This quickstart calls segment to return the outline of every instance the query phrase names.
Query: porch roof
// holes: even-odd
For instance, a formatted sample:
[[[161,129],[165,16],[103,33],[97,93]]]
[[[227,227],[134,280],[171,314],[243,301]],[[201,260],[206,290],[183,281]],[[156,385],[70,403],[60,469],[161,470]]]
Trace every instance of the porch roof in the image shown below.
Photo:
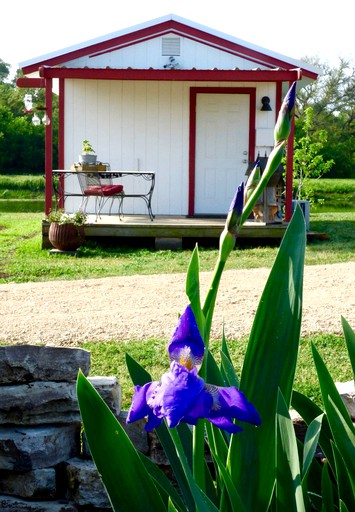
[[[171,33],[186,37],[207,45],[247,59],[259,66],[263,66],[269,69],[279,68],[284,70],[298,68],[302,69],[302,75],[311,79],[316,79],[319,73],[318,69],[309,64],[261,47],[183,18],[172,14],[115,32],[44,55],[19,63],[25,75],[38,76],[38,70],[43,66],[68,66],[69,62],[84,56],[92,56],[113,51],[160,36]]]
[[[296,81],[301,80],[303,75],[301,68],[285,70],[277,68],[270,70],[264,70],[257,68],[250,70],[241,70],[237,68],[232,70],[223,70],[215,68],[210,70],[184,69],[140,69],[88,68],[79,68],[53,67],[43,66],[39,68],[39,74],[41,78],[97,79],[112,80],[153,80],[184,81],[246,81],[271,82]]]

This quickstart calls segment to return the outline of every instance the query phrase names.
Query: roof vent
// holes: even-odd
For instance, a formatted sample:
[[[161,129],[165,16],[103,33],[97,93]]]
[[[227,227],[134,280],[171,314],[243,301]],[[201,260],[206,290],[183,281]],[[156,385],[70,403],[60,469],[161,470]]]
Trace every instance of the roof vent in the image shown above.
[[[179,37],[163,37],[162,40],[162,56],[180,56],[181,44],[181,38]]]

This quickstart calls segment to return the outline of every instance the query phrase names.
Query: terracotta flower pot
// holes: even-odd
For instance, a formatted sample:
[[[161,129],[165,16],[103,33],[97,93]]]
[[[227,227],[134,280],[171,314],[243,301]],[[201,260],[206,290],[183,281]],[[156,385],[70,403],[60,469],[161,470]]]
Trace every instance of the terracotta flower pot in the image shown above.
[[[83,243],[85,239],[84,230],[84,226],[76,226],[73,224],[60,224],[52,222],[49,228],[49,240],[53,247],[59,250],[66,251],[73,251],[79,248]]]

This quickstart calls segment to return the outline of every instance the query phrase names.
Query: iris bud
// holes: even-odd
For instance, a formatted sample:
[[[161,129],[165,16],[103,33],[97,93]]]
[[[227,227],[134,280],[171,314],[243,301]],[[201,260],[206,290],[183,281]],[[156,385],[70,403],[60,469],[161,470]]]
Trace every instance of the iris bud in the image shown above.
[[[287,139],[290,133],[291,129],[291,123],[295,107],[296,93],[296,82],[294,82],[288,91],[284,99],[280,109],[276,125],[275,126],[274,133],[275,145],[276,145]]]
[[[224,229],[220,237],[219,252],[220,260],[225,262],[233,249],[235,245],[236,239],[242,215],[244,203],[244,183],[242,182],[238,187],[236,192],[231,203],[229,211],[227,217]]]
[[[226,228],[230,233],[235,234],[240,223],[241,218],[244,204],[244,181],[238,187],[235,194],[230,206],[226,221]]]
[[[261,177],[261,174],[260,161],[258,160],[255,165],[248,178],[245,189],[244,196],[244,202],[246,203],[252,194],[256,187],[260,181]]]

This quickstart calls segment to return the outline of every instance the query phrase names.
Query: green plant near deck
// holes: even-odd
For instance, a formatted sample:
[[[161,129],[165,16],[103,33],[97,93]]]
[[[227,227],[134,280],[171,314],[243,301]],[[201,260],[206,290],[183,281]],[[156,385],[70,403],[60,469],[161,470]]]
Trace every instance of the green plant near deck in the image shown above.
[[[313,203],[315,202],[315,186],[311,179],[315,180],[319,179],[330,170],[334,163],[333,160],[324,161],[321,151],[326,143],[328,134],[325,129],[312,133],[314,110],[310,107],[305,110],[305,117],[303,126],[304,130],[304,134],[299,140],[295,140],[294,155],[294,176],[297,181],[296,200],[306,199]]]
[[[46,217],[47,221],[51,223],[55,223],[63,225],[64,224],[72,224],[75,226],[83,226],[86,222],[87,218],[87,214],[82,210],[78,210],[73,213],[68,213],[63,209],[58,209],[56,210],[52,210]]]
[[[84,139],[82,143],[82,154],[92,154],[96,153],[88,139]]]

